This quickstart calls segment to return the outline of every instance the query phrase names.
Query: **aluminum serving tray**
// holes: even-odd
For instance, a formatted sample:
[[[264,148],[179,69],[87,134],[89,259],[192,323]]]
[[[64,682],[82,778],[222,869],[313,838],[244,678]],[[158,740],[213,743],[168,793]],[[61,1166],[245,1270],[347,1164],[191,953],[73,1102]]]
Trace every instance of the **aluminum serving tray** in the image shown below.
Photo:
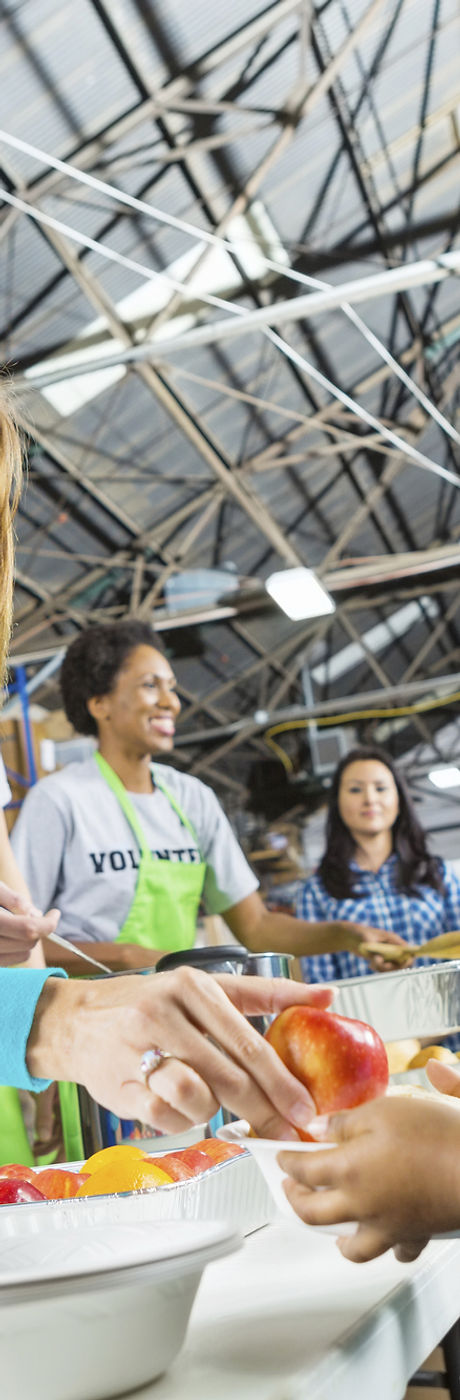
[[[336,1013],[365,1021],[372,1025],[386,1042],[411,1037],[439,1037],[460,1030],[460,961],[452,961],[427,967],[401,970],[385,974],[377,974],[344,980],[337,984],[333,1006]]]
[[[247,1235],[267,1224],[273,1218],[273,1203],[268,1187],[253,1157],[247,1152],[239,1157],[214,1164],[199,1176],[161,1186],[156,1189],[50,1201],[0,1206],[0,1245],[9,1220],[14,1233],[14,1222],[34,1207],[36,1211],[34,1218],[46,1234],[54,1212],[70,1227],[78,1228],[78,1224],[94,1226],[106,1223],[152,1221],[226,1222],[241,1234]],[[57,1164],[57,1169],[82,1170],[83,1162]],[[157,1149],[154,1155],[159,1159],[162,1153]]]

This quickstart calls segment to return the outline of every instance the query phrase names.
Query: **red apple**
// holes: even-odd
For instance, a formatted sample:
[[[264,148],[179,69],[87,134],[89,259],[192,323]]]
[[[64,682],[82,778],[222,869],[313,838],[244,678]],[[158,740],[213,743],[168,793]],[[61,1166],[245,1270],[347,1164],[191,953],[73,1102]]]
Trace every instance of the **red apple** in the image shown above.
[[[171,1153],[162,1153],[161,1155],[149,1157],[149,1161],[154,1165],[159,1167],[170,1176],[171,1181],[189,1180],[193,1178],[194,1173],[190,1167],[183,1161],[179,1155],[175,1156]]]
[[[29,1202],[42,1201],[46,1199],[43,1193],[39,1190],[30,1182],[19,1177],[15,1179],[8,1177],[0,1180],[0,1205]]]
[[[190,1170],[192,1176],[197,1176],[210,1167],[211,1163],[209,1158],[204,1152],[199,1150],[194,1147],[190,1147],[171,1152],[170,1156],[174,1159],[178,1160],[186,1165]]]
[[[86,1181],[89,1174],[85,1173],[79,1173],[69,1170],[50,1167],[35,1173],[35,1182],[38,1189],[49,1200],[68,1199],[76,1196],[79,1187]]]
[[[267,1030],[266,1037],[288,1068],[309,1089],[319,1115],[351,1108],[383,1094],[387,1087],[389,1075],[387,1055],[383,1041],[376,1031],[366,1023],[308,1006],[292,1006],[280,1013]]]
[[[0,1180],[11,1178],[30,1182],[34,1185],[36,1173],[30,1168],[24,1165],[17,1163],[10,1163],[0,1166]]]
[[[199,1142],[194,1146],[207,1155],[212,1163],[216,1164],[244,1154],[245,1150],[241,1145],[221,1141],[215,1138],[210,1138]]]

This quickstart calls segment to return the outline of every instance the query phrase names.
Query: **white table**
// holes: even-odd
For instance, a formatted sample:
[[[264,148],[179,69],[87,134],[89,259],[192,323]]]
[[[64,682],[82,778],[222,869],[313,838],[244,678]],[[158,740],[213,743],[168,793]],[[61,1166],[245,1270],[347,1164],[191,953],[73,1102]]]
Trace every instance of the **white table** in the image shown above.
[[[294,1224],[282,1223],[265,1227],[246,1239],[242,1251],[207,1267],[198,1292],[184,1348],[166,1376],[135,1393],[131,1400],[401,1400],[410,1377],[460,1315],[460,1241],[434,1241],[413,1265],[399,1265],[391,1253],[366,1265],[353,1265],[341,1257],[333,1238]]]

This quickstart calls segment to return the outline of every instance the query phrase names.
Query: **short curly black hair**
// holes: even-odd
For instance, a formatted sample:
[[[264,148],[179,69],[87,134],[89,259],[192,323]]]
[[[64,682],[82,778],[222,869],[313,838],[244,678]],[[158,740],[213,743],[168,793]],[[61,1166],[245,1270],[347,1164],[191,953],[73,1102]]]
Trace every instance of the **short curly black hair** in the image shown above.
[[[82,632],[77,636],[68,649],[61,668],[61,689],[66,716],[77,732],[83,735],[98,735],[97,723],[88,710],[88,701],[93,697],[107,694],[113,689],[117,676],[130,653],[139,646],[145,645],[161,651],[154,629],[147,623],[133,618],[116,623],[96,625]]]

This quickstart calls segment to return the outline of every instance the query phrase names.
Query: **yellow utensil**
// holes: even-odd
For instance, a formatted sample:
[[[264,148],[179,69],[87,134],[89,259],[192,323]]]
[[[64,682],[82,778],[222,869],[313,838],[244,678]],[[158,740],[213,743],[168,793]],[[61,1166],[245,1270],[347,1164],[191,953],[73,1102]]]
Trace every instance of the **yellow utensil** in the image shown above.
[[[406,944],[402,945],[379,943],[364,943],[360,945],[359,952],[364,955],[371,954],[382,956],[385,960],[403,964],[409,958],[427,956],[438,960],[460,959],[460,930],[455,930],[434,937],[421,945]]]

